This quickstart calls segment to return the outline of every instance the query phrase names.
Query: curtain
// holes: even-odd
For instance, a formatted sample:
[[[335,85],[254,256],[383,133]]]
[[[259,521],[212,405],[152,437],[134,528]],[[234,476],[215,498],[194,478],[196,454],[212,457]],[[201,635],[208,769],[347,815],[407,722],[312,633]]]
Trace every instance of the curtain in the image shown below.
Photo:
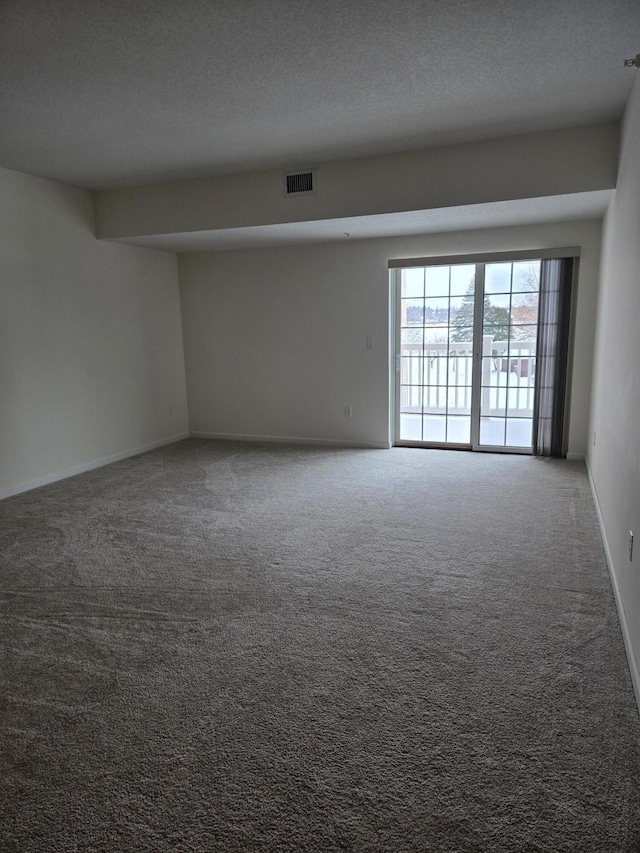
[[[565,408],[565,392],[569,346],[569,333],[573,258],[556,259],[542,260],[541,264],[535,388],[535,400],[533,416],[533,453],[538,456],[559,457],[563,456],[563,431]]]

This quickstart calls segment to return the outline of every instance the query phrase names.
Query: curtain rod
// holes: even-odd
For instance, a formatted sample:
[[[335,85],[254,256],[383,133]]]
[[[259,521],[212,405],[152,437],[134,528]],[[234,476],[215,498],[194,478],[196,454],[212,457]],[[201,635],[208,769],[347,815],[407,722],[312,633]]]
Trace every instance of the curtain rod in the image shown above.
[[[423,257],[392,259],[388,261],[388,269],[414,267],[441,266],[463,264],[526,260],[549,259],[572,257],[580,257],[581,251],[580,247],[560,247],[552,248],[495,252]]]

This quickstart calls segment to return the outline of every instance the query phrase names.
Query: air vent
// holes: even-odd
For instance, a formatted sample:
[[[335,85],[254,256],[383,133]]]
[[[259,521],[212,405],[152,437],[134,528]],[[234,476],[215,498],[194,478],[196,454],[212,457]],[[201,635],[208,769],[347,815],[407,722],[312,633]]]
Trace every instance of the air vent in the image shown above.
[[[284,192],[285,196],[295,196],[316,194],[316,185],[315,170],[307,170],[294,172],[284,174]]]

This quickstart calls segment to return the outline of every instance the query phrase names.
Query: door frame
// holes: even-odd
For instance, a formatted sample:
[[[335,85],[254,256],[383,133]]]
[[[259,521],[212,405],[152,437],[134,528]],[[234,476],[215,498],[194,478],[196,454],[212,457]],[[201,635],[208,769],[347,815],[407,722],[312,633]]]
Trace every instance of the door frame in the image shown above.
[[[473,352],[473,387],[481,390],[483,312],[484,304],[484,268],[487,263],[538,260],[568,257],[579,259],[581,252],[580,247],[549,248],[440,256],[417,257],[389,260],[389,325],[390,359],[389,429],[391,446],[431,448],[531,455],[532,448],[479,444],[481,393],[472,394],[471,419],[471,440],[469,444],[415,442],[400,439],[400,388],[401,360],[399,326],[401,314],[400,270],[406,268],[435,266],[476,265]],[[575,302],[576,286],[572,292],[572,317],[575,312]],[[574,265],[574,286],[577,282],[578,260]],[[572,346],[572,332],[570,336],[569,361],[571,365]],[[567,377],[567,393],[570,389],[570,370]],[[479,283],[482,290],[482,298],[477,297]],[[568,405],[565,414],[566,426],[568,422],[569,410]]]

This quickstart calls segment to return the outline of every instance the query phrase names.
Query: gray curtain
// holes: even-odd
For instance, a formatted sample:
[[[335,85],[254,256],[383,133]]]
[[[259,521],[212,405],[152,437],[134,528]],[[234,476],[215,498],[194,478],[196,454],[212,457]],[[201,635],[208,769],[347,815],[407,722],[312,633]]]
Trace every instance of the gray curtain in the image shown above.
[[[569,342],[569,331],[573,258],[546,259],[541,262],[541,269],[535,387],[535,401],[533,417],[533,453],[538,456],[559,457],[563,455],[563,430],[565,407],[565,395]]]

